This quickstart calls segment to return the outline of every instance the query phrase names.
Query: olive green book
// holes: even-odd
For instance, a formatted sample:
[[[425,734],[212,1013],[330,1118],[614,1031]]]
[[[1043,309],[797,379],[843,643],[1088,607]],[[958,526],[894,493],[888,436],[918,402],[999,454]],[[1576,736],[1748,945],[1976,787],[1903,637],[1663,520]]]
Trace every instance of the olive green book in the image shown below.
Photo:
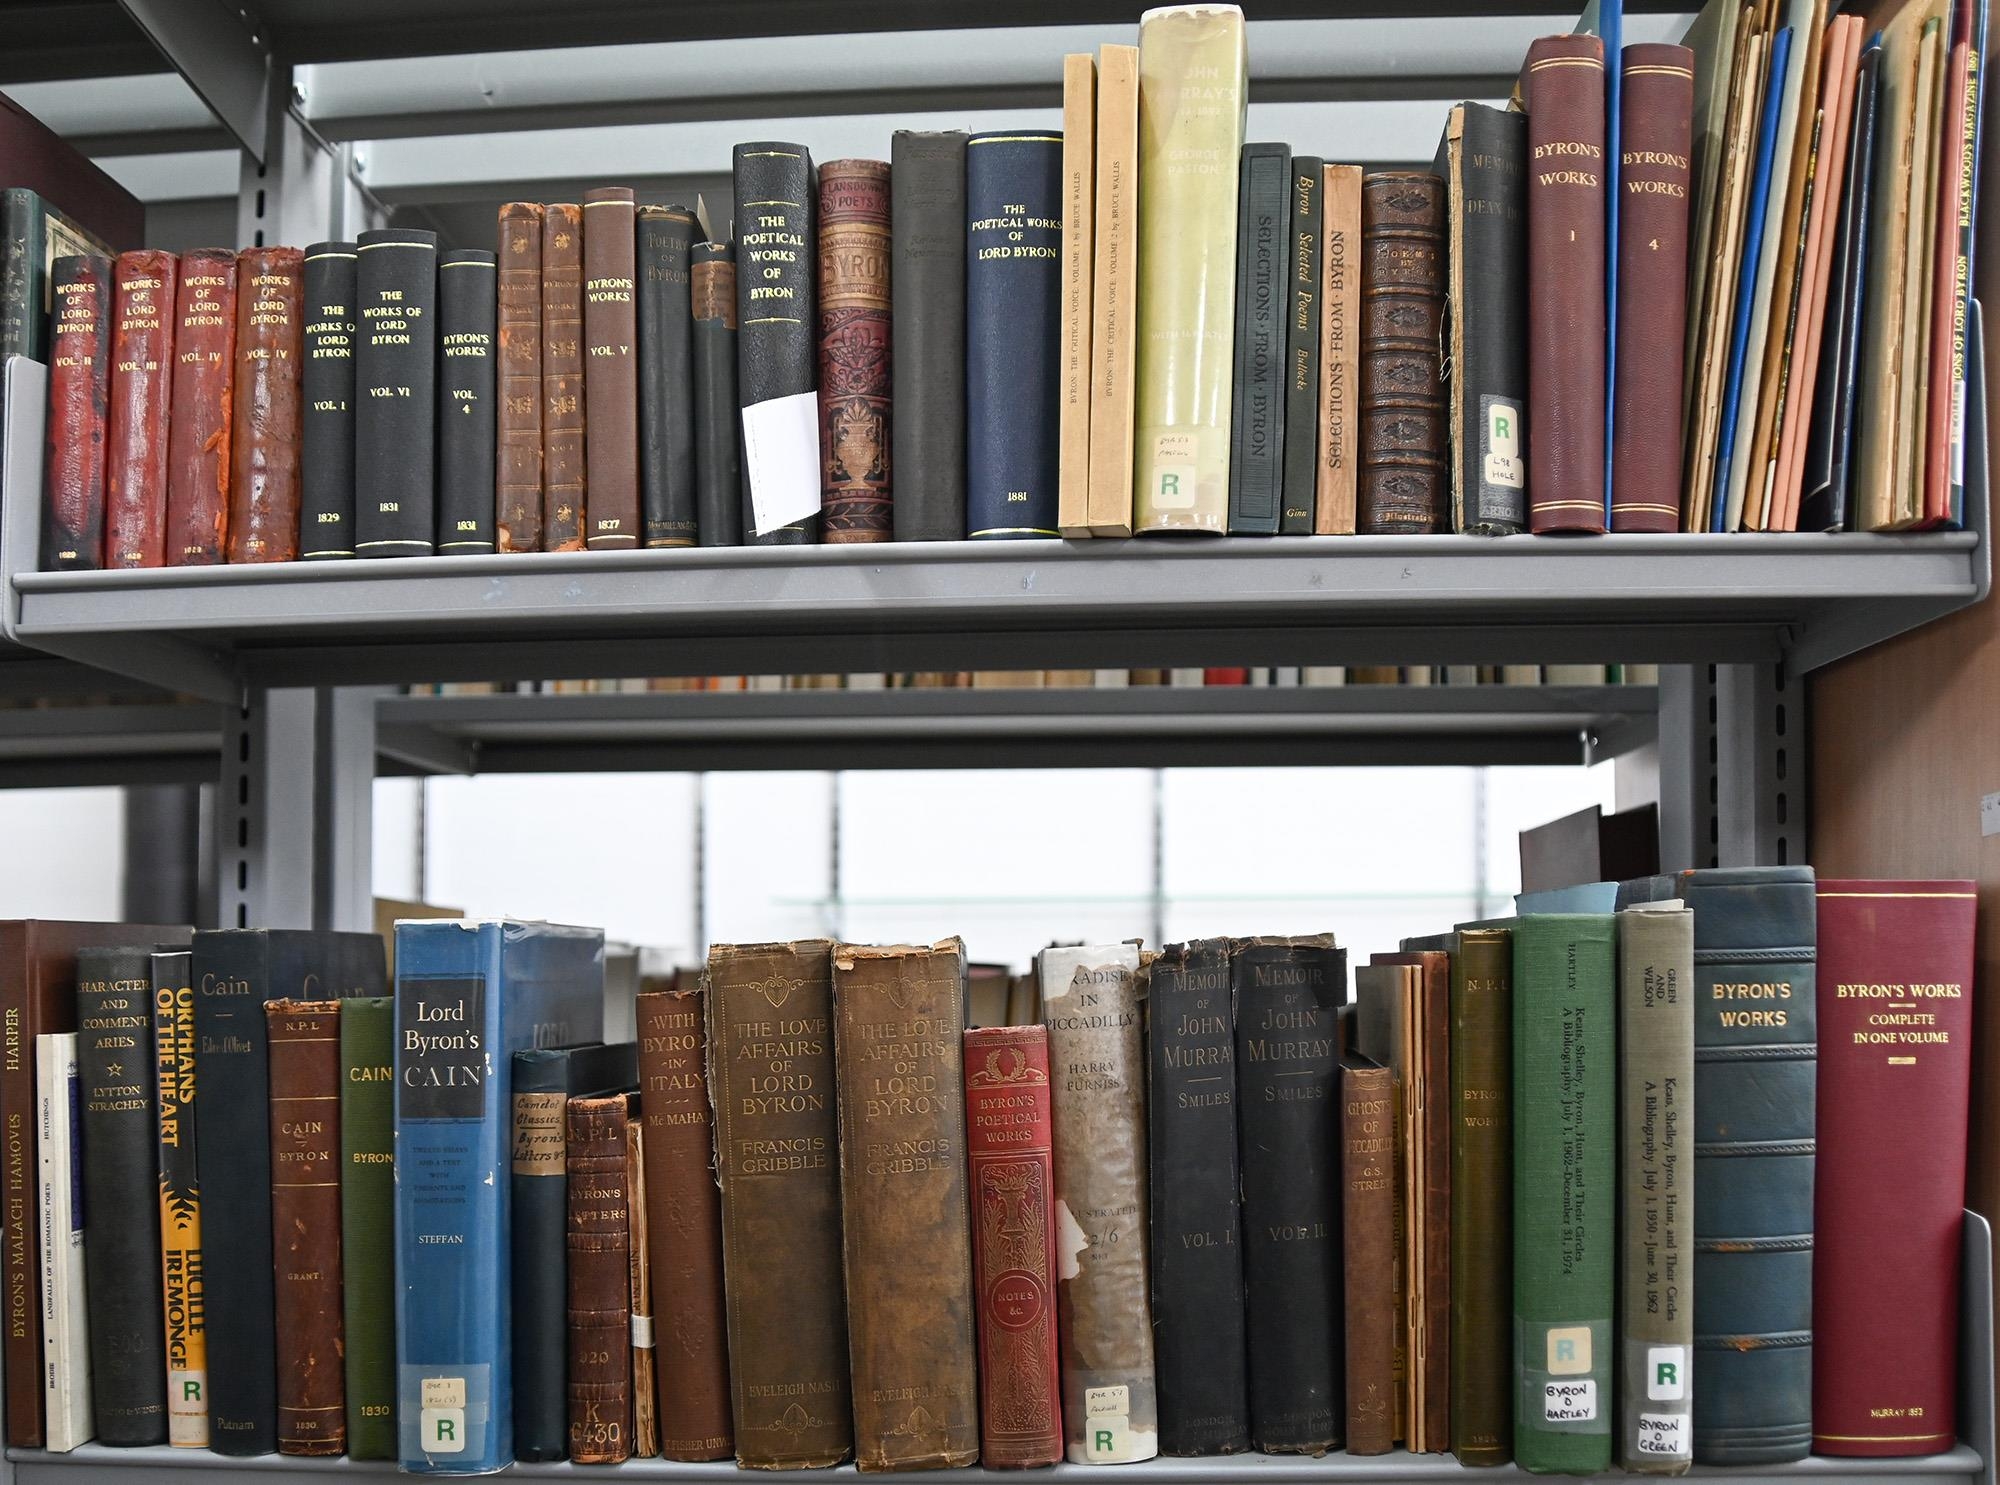
[[[352,1459],[397,1459],[395,1415],[396,1381],[394,1290],[394,1176],[392,1125],[393,1065],[393,998],[358,997],[342,1000],[339,1020],[342,1070],[340,1116],[343,1303],[344,1309],[347,1452]]]

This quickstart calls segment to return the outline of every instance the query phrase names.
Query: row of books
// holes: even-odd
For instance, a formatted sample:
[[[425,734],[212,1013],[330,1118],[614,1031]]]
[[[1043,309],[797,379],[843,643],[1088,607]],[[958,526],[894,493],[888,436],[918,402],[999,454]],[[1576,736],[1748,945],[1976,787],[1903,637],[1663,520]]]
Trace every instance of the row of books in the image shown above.
[[[515,1459],[730,1458],[749,1468],[1023,1466],[1233,1453],[1435,1452],[1549,1473],[1768,1464],[1807,1454],[1924,1455],[1953,1447],[1975,899],[1971,883],[1823,881],[1796,867],[1707,871],[1523,897],[1519,915],[1409,942],[1354,972],[1332,936],[1052,947],[1038,956],[1033,1024],[967,1028],[968,980],[996,1014],[1015,988],[952,941],[881,948],[824,941],[714,946],[703,973],[636,997],[636,1042],[606,1045],[601,934],[546,925],[437,919],[398,922],[392,997],[377,936],[248,930],[196,933],[103,925],[5,925],[38,973],[6,1024],[33,1047],[41,1114],[24,1159],[40,1161],[39,1223],[24,1243],[40,1324],[7,1341],[9,1441],[63,1450],[83,1441],[392,1459],[425,1472],[487,1471]],[[0,1101],[28,1074],[5,1065]]]

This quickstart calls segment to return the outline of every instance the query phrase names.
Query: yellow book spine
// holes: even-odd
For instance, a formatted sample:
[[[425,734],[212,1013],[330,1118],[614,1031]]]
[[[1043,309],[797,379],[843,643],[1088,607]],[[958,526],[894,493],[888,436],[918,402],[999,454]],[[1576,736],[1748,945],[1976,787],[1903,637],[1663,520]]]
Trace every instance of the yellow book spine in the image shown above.
[[[1058,528],[1066,538],[1091,535],[1089,495],[1095,185],[1097,65],[1089,52],[1065,56],[1063,79],[1062,213],[1060,333],[1061,337],[1058,484]]]

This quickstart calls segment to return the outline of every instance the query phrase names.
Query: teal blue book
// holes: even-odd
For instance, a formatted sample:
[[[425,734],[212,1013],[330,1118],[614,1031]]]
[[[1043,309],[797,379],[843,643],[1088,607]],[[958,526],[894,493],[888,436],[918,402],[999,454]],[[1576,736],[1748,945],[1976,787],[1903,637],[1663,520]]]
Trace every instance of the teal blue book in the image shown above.
[[[1518,893],[1515,897],[1516,913],[1523,916],[1531,914],[1610,913],[1618,906],[1619,884],[1612,882],[1597,882],[1535,892]]]

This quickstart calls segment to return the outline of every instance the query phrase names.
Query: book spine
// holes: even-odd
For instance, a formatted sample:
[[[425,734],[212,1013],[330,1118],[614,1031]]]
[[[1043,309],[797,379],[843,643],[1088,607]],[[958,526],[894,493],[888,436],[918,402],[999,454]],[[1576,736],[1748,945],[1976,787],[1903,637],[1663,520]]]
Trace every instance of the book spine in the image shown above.
[[[541,362],[543,477],[543,550],[572,551],[583,548],[583,524],[586,493],[586,387],[584,363],[583,209],[572,202],[544,207],[541,247]]]
[[[121,254],[114,264],[113,321],[106,461],[106,566],[116,568],[164,566],[167,468],[167,432],[173,370],[172,339],[178,265],[175,255],[153,249]]]
[[[845,1268],[857,1467],[864,1471],[958,1468],[972,1464],[979,1456],[978,1388],[964,1130],[963,1035],[964,958],[956,940],[929,948],[867,949],[842,944],[833,956],[836,1066],[839,1096]]]
[[[340,1186],[347,1451],[354,1459],[391,1460],[397,1458],[394,1291],[393,999],[382,996],[360,996],[342,1000],[339,1021],[341,1072],[339,1122],[341,1159]]]
[[[1980,154],[1986,9],[1978,10],[1977,34],[1959,40],[1943,106],[1952,111],[1941,178],[1937,335],[1944,343],[1943,382],[1933,380],[1932,410],[1933,488],[1926,504],[1938,522],[1962,527],[1965,521],[1968,353],[1978,170]]]
[[[965,421],[966,135],[962,133],[897,131],[891,145],[891,340],[892,469],[899,492],[891,508],[895,541],[963,539],[965,532]]]
[[[1364,178],[1362,249],[1361,463],[1356,530],[1365,535],[1429,534],[1449,527],[1449,474],[1440,351],[1444,330],[1444,182],[1430,173],[1378,173]]]
[[[1346,996],[1346,954],[1325,937],[1314,940],[1250,940],[1237,944],[1233,964],[1237,1060],[1242,1094],[1243,1216],[1252,1441],[1262,1452],[1319,1454],[1340,1446],[1344,1422],[1345,1348],[1340,1319],[1343,1270],[1337,1120],[1333,1106],[1342,1048],[1337,1013]]]
[[[738,359],[734,247],[705,241],[691,248],[689,269],[692,320],[695,513],[698,544],[704,546],[740,546],[746,497],[742,475],[737,383]]]
[[[1529,447],[1529,525],[1534,532],[1600,532],[1605,526],[1605,460],[1607,187],[1604,49],[1600,38],[1577,34],[1539,39],[1529,50],[1526,71],[1530,171],[1528,181],[1529,424],[1534,431]]]
[[[43,1342],[40,1300],[39,1170],[36,1151],[38,1100],[36,1035],[60,1024],[74,1025],[74,992],[56,996],[59,1020],[52,1024],[40,1016],[27,968],[28,926],[0,927],[0,953],[11,968],[0,980],[0,1128],[6,1136],[0,1144],[0,1160],[4,1160],[4,1240],[0,1240],[0,1287],[4,1287],[6,1443],[12,1448],[41,1448],[44,1443],[42,1378]]]
[[[1343,1161],[1344,1331],[1346,1452],[1357,1456],[1389,1453],[1396,1439],[1396,1202],[1398,1119],[1393,1073],[1384,1067],[1348,1065],[1341,1069],[1340,1135]]]
[[[245,249],[239,262],[229,511],[226,550],[230,563],[288,561],[297,557],[300,504],[299,441],[303,314],[302,299],[302,253],[294,247]]]
[[[1686,47],[1640,43],[1626,48],[1623,56],[1621,169],[1617,204],[1620,248],[1611,522],[1615,531],[1674,532],[1681,526],[1682,422],[1667,412],[1675,406],[1684,378],[1695,57]]]
[[[1097,137],[1097,63],[1089,52],[1064,56],[1061,182],[1062,239],[1059,326],[1060,362],[1058,484],[1058,526],[1065,537],[1090,537],[1090,389],[1092,365],[1094,246]]]
[[[1058,534],[1061,370],[1060,359],[1062,140],[1058,134],[977,134],[968,139],[966,175],[967,247],[966,292],[966,532],[972,539],[1052,537]]]
[[[1362,279],[1362,170],[1357,166],[1327,164],[1323,172],[1321,357],[1314,532],[1320,535],[1350,535],[1355,533],[1359,482],[1360,331]]]
[[[964,1035],[966,1138],[973,1217],[972,1242],[980,1346],[981,1460],[987,1468],[1031,1468],[1060,1463],[1064,1453],[1055,1289],[1058,1260],[1048,1035],[1045,1027],[1034,1025],[973,1029]]]
[[[496,254],[481,250],[460,250],[441,254],[438,267],[438,305],[437,552],[482,555],[496,550],[496,437],[495,418]]]
[[[1451,1172],[1451,1310],[1449,1337],[1451,1451],[1466,1465],[1499,1465],[1510,1461],[1512,1407],[1507,1384],[1512,1363],[1511,1170],[1513,1155],[1511,1065],[1513,955],[1511,935],[1503,930],[1468,930],[1460,935],[1453,957],[1449,1039]]]
[[[58,258],[52,268],[51,348],[41,564],[44,570],[96,570],[102,568],[106,486],[105,437],[109,393],[112,262],[92,255]]]
[[[1290,150],[1285,145],[1244,145],[1240,162],[1232,426],[1229,473],[1229,531],[1233,534],[1276,534],[1281,523],[1287,383],[1285,362],[1290,261]]]
[[[660,1451],[655,1332],[650,1261],[644,1157],[644,1131],[636,1094],[628,1097],[625,1173],[627,1197],[627,1237],[630,1322],[628,1327],[632,1398],[631,1458],[658,1458]]]
[[[45,1236],[41,1259],[43,1353],[40,1385],[47,1421],[46,1448],[55,1454],[72,1450],[91,1439],[93,1374],[88,1358],[82,1158],[82,1098],[75,1033],[56,1033],[37,1037],[39,1194],[40,1230]]]
[[[279,1453],[287,1456],[341,1455],[346,1445],[340,1233],[340,1098],[339,1003],[284,1000],[266,1004],[270,1050],[272,1199],[276,1268]]]
[[[818,334],[823,539],[829,543],[888,541],[892,533],[891,486],[890,165],[873,160],[836,160],[819,167]]]
[[[567,1084],[566,1059],[539,1064],[517,1055],[513,1064],[510,1091],[510,1241],[513,1449],[517,1461],[542,1462],[564,1459],[568,1453],[567,1338]]]
[[[1243,1242],[1238,1153],[1238,1088],[1228,942],[1213,940],[1167,948],[1148,971],[1151,1285],[1161,1453],[1178,1456],[1238,1453],[1250,1447]]]
[[[1227,527],[1232,409],[1232,359],[1238,180],[1247,87],[1247,56],[1243,16],[1231,7],[1188,6],[1152,11],[1141,22],[1139,44],[1140,105],[1139,300],[1135,513],[1137,530],[1223,532]]]
[[[741,405],[745,410],[782,398],[807,398],[816,392],[816,340],[819,326],[814,262],[816,193],[812,160],[804,146],[778,142],[755,142],[735,145],[732,158],[733,197],[738,217],[738,390]],[[750,498],[754,469],[745,472],[743,540],[752,545],[787,545],[818,541],[817,516],[769,531],[758,531]]]
[[[437,235],[426,230],[382,229],[359,234],[357,276],[359,339],[356,352],[356,478],[358,491],[355,537],[357,555],[368,557],[429,555],[434,551],[436,520],[435,443],[437,367]]]
[[[175,305],[174,366],[169,418],[166,555],[168,565],[210,565],[222,562],[228,516],[234,394],[237,256],[228,250],[198,249],[182,255]]]
[[[1091,535],[1128,538],[1133,531],[1138,265],[1139,54],[1136,46],[1107,44],[1101,48],[1097,95],[1094,240],[1089,427],[1090,444],[1089,507]]]
[[[1291,268],[1286,316],[1285,427],[1280,533],[1290,535],[1311,535],[1314,525],[1318,446],[1317,432],[1322,304],[1323,160],[1315,156],[1299,156],[1292,161],[1289,208]]]
[[[356,312],[358,246],[350,242],[323,242],[308,247],[303,255],[302,274],[301,468],[300,557],[306,559],[348,558],[354,556],[355,484],[355,348],[358,331]]]
[[[713,1118],[705,1069],[707,1041],[702,990],[642,993],[636,1002],[646,1169],[646,1215],[658,1332],[659,1451],[664,1458],[688,1462],[727,1459],[733,1451],[719,1202],[714,1172]]]
[[[1473,104],[1466,105],[1452,209],[1459,216],[1450,266],[1456,295],[1450,312],[1457,317],[1454,426],[1457,433],[1458,482],[1463,492],[1461,528],[1473,534],[1502,535],[1523,531],[1526,521],[1528,431],[1525,419],[1528,389],[1526,300],[1527,260],[1527,119],[1522,115]]]
[[[153,1014],[158,1121],[157,1163],[162,1282],[167,1428],[168,1442],[176,1447],[205,1448],[209,1439],[200,1198],[195,1165],[196,1049],[190,955],[183,951],[152,955]]]
[[[497,414],[496,534],[500,551],[538,551],[543,546],[542,245],[545,209],[537,202],[510,202],[500,207],[498,224],[497,321],[500,399]]]
[[[583,203],[583,307],[586,501],[584,507],[584,545],[591,550],[630,549],[640,545],[636,265],[636,207],[632,189],[604,186],[586,192]]]
[[[567,1114],[567,1300],[569,1456],[577,1464],[616,1464],[630,1457],[632,1398],[630,1359],[631,1325],[626,1181],[627,1095],[570,1099]]]
[[[699,230],[694,214],[677,206],[641,206],[637,212],[636,237],[639,449],[643,543],[650,548],[693,546],[697,539],[693,402],[693,351],[690,282],[690,254]]]
[[[0,361],[17,354],[43,360],[47,327],[46,282],[40,202],[35,193],[24,188],[0,189]]]

